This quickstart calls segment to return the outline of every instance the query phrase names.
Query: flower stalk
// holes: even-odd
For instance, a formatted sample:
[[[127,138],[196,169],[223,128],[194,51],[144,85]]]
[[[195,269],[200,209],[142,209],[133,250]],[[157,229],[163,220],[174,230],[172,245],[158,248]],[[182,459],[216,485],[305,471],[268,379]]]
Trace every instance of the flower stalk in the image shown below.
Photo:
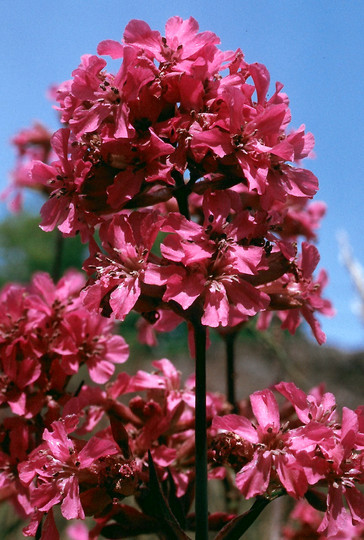
[[[236,392],[235,377],[235,345],[238,332],[232,332],[224,335],[225,348],[226,352],[226,385],[227,397],[228,401],[233,407],[233,412],[237,412]]]
[[[207,481],[207,437],[206,414],[206,327],[199,323],[194,323],[195,353],[195,374],[196,378],[195,385],[195,396],[196,400],[195,419],[195,447],[196,491],[195,502],[196,524],[196,540],[207,540],[208,536],[208,504]]]

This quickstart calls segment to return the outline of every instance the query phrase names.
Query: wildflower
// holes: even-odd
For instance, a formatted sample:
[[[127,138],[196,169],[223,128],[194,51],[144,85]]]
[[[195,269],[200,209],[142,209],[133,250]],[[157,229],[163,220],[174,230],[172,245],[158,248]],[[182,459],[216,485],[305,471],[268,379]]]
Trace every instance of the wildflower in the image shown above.
[[[115,317],[119,320],[123,320],[137,302],[142,292],[142,286],[145,271],[147,267],[149,254],[161,225],[164,220],[155,212],[135,212],[128,216],[124,214],[117,216],[110,222],[100,228],[100,238],[107,254],[98,251],[88,259],[86,268],[91,272],[96,271],[96,278],[93,284],[89,285],[82,294],[85,306],[92,310],[98,310],[101,303],[105,300]]]
[[[292,435],[281,426],[277,401],[270,389],[256,392],[250,396],[251,406],[258,424],[253,424],[246,418],[236,415],[227,415],[213,419],[212,427],[235,435],[241,442],[243,449],[247,443],[251,447],[249,460],[236,475],[236,485],[244,496],[248,498],[265,493],[271,484],[276,486],[280,484],[285,488],[290,495],[296,498],[302,497],[307,490],[308,484],[304,469],[297,460],[294,454],[290,449],[290,439]]]

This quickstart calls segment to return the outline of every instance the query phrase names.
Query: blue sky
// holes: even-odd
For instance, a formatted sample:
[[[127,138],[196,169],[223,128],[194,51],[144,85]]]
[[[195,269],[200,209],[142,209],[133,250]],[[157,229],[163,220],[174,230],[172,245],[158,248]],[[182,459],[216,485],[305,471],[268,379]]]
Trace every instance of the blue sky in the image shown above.
[[[69,79],[83,53],[95,53],[98,42],[107,38],[119,40],[128,21],[133,18],[146,20],[152,28],[163,31],[165,21],[171,16],[196,17],[202,30],[211,30],[221,37],[221,49],[242,49],[248,62],[261,62],[267,66],[271,74],[272,85],[278,80],[283,83],[291,103],[293,128],[303,123],[316,137],[316,158],[305,164],[319,177],[320,189],[316,199],[328,203],[328,212],[320,232],[321,265],[329,270],[330,282],[326,296],[331,298],[337,310],[336,318],[322,321],[329,343],[347,349],[364,348],[364,327],[351,309],[356,298],[348,274],[339,261],[336,234],[342,229],[346,230],[356,256],[364,266],[363,204],[364,188],[364,30],[364,2],[320,0],[260,0],[182,1],[169,0],[128,2],[121,0],[61,0],[57,2],[46,0],[2,0],[2,31],[0,37],[2,78],[1,93],[0,190],[6,185],[8,172],[12,167],[14,156],[8,142],[12,135],[35,120],[40,120],[56,130],[58,126],[56,116],[45,96],[49,84]],[[0,215],[6,214],[2,207]]]

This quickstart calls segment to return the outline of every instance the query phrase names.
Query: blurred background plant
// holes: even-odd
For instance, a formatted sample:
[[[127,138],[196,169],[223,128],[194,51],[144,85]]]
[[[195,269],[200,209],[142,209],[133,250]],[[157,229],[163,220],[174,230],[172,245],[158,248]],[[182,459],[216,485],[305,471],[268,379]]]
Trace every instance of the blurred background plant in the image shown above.
[[[353,308],[364,325],[364,268],[356,257],[351,245],[347,232],[342,231],[338,233],[337,238],[339,246],[340,260],[345,267],[351,279],[355,291],[356,297]]]

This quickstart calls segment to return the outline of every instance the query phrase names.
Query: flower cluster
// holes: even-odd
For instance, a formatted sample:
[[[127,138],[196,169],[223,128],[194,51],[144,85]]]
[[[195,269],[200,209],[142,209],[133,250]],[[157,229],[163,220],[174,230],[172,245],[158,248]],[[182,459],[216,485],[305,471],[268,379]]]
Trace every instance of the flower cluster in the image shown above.
[[[299,164],[313,153],[314,137],[302,127],[288,131],[291,115],[287,96],[278,82],[272,96],[268,98],[270,79],[267,68],[259,63],[247,64],[241,51],[221,51],[217,46],[220,39],[211,32],[199,32],[196,20],[173,17],[166,22],[165,38],[142,21],[133,20],[127,26],[121,43],[109,40],[99,43],[98,54],[121,62],[116,74],[107,71],[107,61],[96,55],[85,55],[69,80],[53,90],[63,127],[50,138],[40,136],[41,126],[23,132],[17,139],[18,148],[28,156],[35,143],[44,150],[30,165],[27,158],[28,185],[40,186],[51,195],[41,210],[43,230],[49,231],[57,227],[65,237],[79,234],[90,246],[90,256],[83,266],[90,277],[83,299],[88,308],[123,320],[132,308],[136,310],[160,332],[185,319],[198,318],[208,327],[233,327],[261,312],[260,328],[268,326],[272,311],[279,311],[283,327],[293,333],[303,318],[309,323],[318,342],[323,343],[325,338],[314,312],[332,315],[330,302],[320,299],[327,278],[323,270],[317,280],[312,275],[319,259],[317,249],[310,243],[325,211],[323,203],[308,203],[318,189],[317,178]],[[156,340],[145,323],[141,338],[148,342]],[[297,254],[297,240],[306,240],[301,255]]]
[[[279,82],[269,98],[270,77],[265,65],[246,63],[242,51],[220,51],[218,37],[211,32],[200,32],[196,20],[173,17],[166,22],[165,37],[142,21],[133,20],[127,25],[121,42],[106,40],[98,45],[98,55],[84,55],[70,79],[53,90],[62,127],[51,136],[40,124],[22,132],[14,141],[19,150],[18,173],[13,175],[13,190],[25,185],[41,190],[49,196],[41,211],[43,231],[58,229],[65,238],[78,234],[90,250],[84,266],[88,279],[71,270],[56,285],[47,274],[36,273],[29,286],[10,284],[0,291],[0,397],[2,409],[0,428],[0,498],[10,500],[21,514],[31,519],[23,534],[47,540],[59,538],[53,510],[58,505],[65,520],[93,517],[96,525],[89,533],[75,525],[72,534],[94,539],[159,534],[166,538],[188,538],[183,530],[197,530],[196,538],[206,538],[207,528],[220,531],[218,538],[236,537],[256,518],[257,505],[245,515],[208,514],[198,500],[206,463],[205,436],[209,443],[209,476],[221,479],[232,468],[238,490],[245,498],[256,497],[258,507],[283,492],[298,500],[303,497],[326,511],[317,531],[333,539],[345,524],[362,524],[364,498],[357,486],[363,483],[364,408],[344,409],[341,422],[336,418],[334,397],[317,389],[307,395],[292,383],[280,383],[274,388],[286,402],[282,414],[272,389],[255,392],[250,399],[252,416],[229,414],[234,403],[228,404],[223,396],[205,392],[200,369],[184,383],[169,359],[154,361],[152,374],[140,370],[133,376],[115,369],[128,358],[128,345],[114,330],[115,321],[123,321],[132,309],[139,314],[140,339],[151,345],[156,343],[156,332],[168,332],[185,320],[193,333],[197,368],[203,363],[207,326],[227,335],[257,315],[257,328],[265,329],[276,312],[284,327],[294,334],[303,317],[320,345],[326,340],[315,314],[333,314],[331,303],[321,297],[327,278],[324,270],[314,277],[320,254],[312,243],[326,206],[310,202],[318,187],[316,176],[302,167],[302,160],[311,156],[315,139],[303,126],[292,130],[288,99]],[[109,73],[104,55],[120,61],[117,73]],[[190,511],[196,498],[196,516]]]
[[[132,377],[122,372],[105,386],[114,372],[115,363],[125,362],[129,350],[121,336],[111,333],[113,322],[97,314],[88,314],[80,301],[79,290],[84,283],[83,276],[71,271],[55,285],[47,274],[37,273],[28,287],[10,284],[1,291],[1,400],[2,410],[0,426],[0,499],[11,501],[22,516],[31,518],[23,534],[36,537],[43,525],[43,539],[56,539],[58,534],[53,517],[53,508],[60,504],[62,516],[67,519],[84,519],[86,515],[96,517],[96,529],[99,533],[117,515],[127,511],[121,501],[132,495],[136,497],[140,507],[149,518],[144,527],[146,532],[158,530],[158,522],[149,509],[150,501],[146,500],[150,467],[157,469],[158,481],[173,488],[176,500],[186,499],[186,510],[190,507],[193,497],[194,469],[194,444],[193,440],[195,400],[193,377],[182,387],[179,373],[167,358],[153,362],[154,373],[139,371]],[[208,421],[228,409],[223,396],[207,394]],[[139,510],[129,521],[130,530],[137,533],[141,514]],[[89,385],[80,380],[79,369],[83,364],[88,369]]]
[[[23,206],[23,192],[24,188],[29,188],[37,190],[49,196],[50,190],[43,184],[35,182],[32,177],[31,172],[34,160],[41,160],[45,162],[54,159],[51,146],[51,134],[45,126],[38,122],[30,128],[21,130],[11,141],[16,150],[16,164],[11,174],[11,183],[0,195],[0,200],[8,200],[9,209],[14,212],[19,212]]]
[[[314,538],[318,540],[326,540],[329,538],[333,538],[337,540],[359,540],[364,538],[364,528],[363,524],[353,525],[347,522],[340,524],[338,532],[333,536],[328,536],[325,534],[317,532],[321,519],[320,512],[308,504],[307,502],[299,501],[291,513],[287,525],[283,528],[282,535],[283,540],[299,540],[303,538]]]
[[[113,321],[96,314],[89,314],[80,301],[80,289],[85,283],[84,277],[76,271],[70,271],[55,285],[47,273],[35,273],[30,285],[9,284],[0,291],[0,353],[1,375],[1,403],[9,405],[14,414],[23,415],[27,418],[34,418],[57,392],[63,392],[71,376],[77,373],[81,365],[86,365],[91,379],[99,384],[108,381],[115,370],[115,363],[125,362],[128,357],[128,347],[122,337],[111,333],[114,325]]]
[[[12,362],[24,376],[22,381],[14,375],[2,392],[2,415],[0,427],[0,497],[12,502],[19,513],[31,520],[24,530],[26,536],[42,535],[43,540],[59,538],[52,510],[58,505],[65,520],[94,517],[95,525],[89,537],[123,532],[130,535],[168,531],[166,523],[159,520],[160,509],[156,503],[161,492],[167,496],[170,509],[187,529],[195,527],[191,510],[195,483],[194,452],[195,398],[193,377],[182,384],[180,374],[168,359],[153,361],[154,372],[138,371],[133,377],[122,371],[104,387],[105,371],[100,367],[101,376],[96,381],[89,367],[90,377],[96,385],[81,383],[76,391],[72,390],[77,373],[66,373],[76,361],[87,364],[87,359],[97,356],[97,365],[110,364],[113,352],[119,347],[118,359],[126,358],[125,344],[121,337],[104,333],[105,340],[100,343],[99,337],[87,327],[88,346],[80,346],[78,361],[71,343],[80,328],[76,322],[78,301],[75,288],[77,275],[72,273],[55,285],[45,274],[36,275],[30,287],[22,289],[23,304],[21,313],[10,312],[9,304],[3,306],[14,329],[12,337],[17,353]],[[281,489],[295,499],[305,497],[315,507],[326,512],[314,527],[324,538],[338,538],[339,531],[355,529],[364,522],[364,497],[357,487],[364,482],[364,425],[363,406],[354,411],[344,408],[340,424],[337,415],[334,395],[317,388],[306,394],[292,383],[281,382],[273,388],[285,401],[280,410],[274,392],[268,389],[250,395],[251,414],[229,414],[230,407],[222,395],[207,393],[206,397],[209,449],[209,477],[223,479],[227,468],[236,472],[235,485],[245,498],[260,496],[273,497]],[[218,513],[210,515],[209,524],[212,530],[218,529],[236,516]],[[12,347],[5,343],[5,324],[1,354],[4,376],[8,375],[6,359],[14,353]],[[37,356],[38,369],[29,362],[42,343],[43,349]],[[69,314],[73,314],[72,334],[65,323]],[[72,353],[73,363],[69,362],[62,339]],[[138,510],[127,502],[131,496],[137,502]],[[57,340],[46,339],[51,327]],[[98,316],[101,321],[110,326],[110,320]],[[13,285],[4,289],[20,290]]]
[[[212,458],[218,464],[226,464],[236,471],[236,484],[241,493],[247,498],[265,494],[281,488],[297,500],[305,496],[315,506],[326,511],[317,531],[331,538],[347,525],[364,523],[364,496],[357,486],[364,483],[363,468],[364,419],[362,406],[355,411],[343,407],[341,423],[337,420],[335,396],[316,389],[307,395],[292,383],[281,382],[273,388],[287,399],[291,406],[280,415],[278,403],[271,389],[256,392],[249,397],[255,421],[239,415],[227,415],[213,419],[212,427],[218,431],[212,446]],[[324,487],[326,491],[312,491],[312,486]],[[344,506],[344,500],[349,510]]]

